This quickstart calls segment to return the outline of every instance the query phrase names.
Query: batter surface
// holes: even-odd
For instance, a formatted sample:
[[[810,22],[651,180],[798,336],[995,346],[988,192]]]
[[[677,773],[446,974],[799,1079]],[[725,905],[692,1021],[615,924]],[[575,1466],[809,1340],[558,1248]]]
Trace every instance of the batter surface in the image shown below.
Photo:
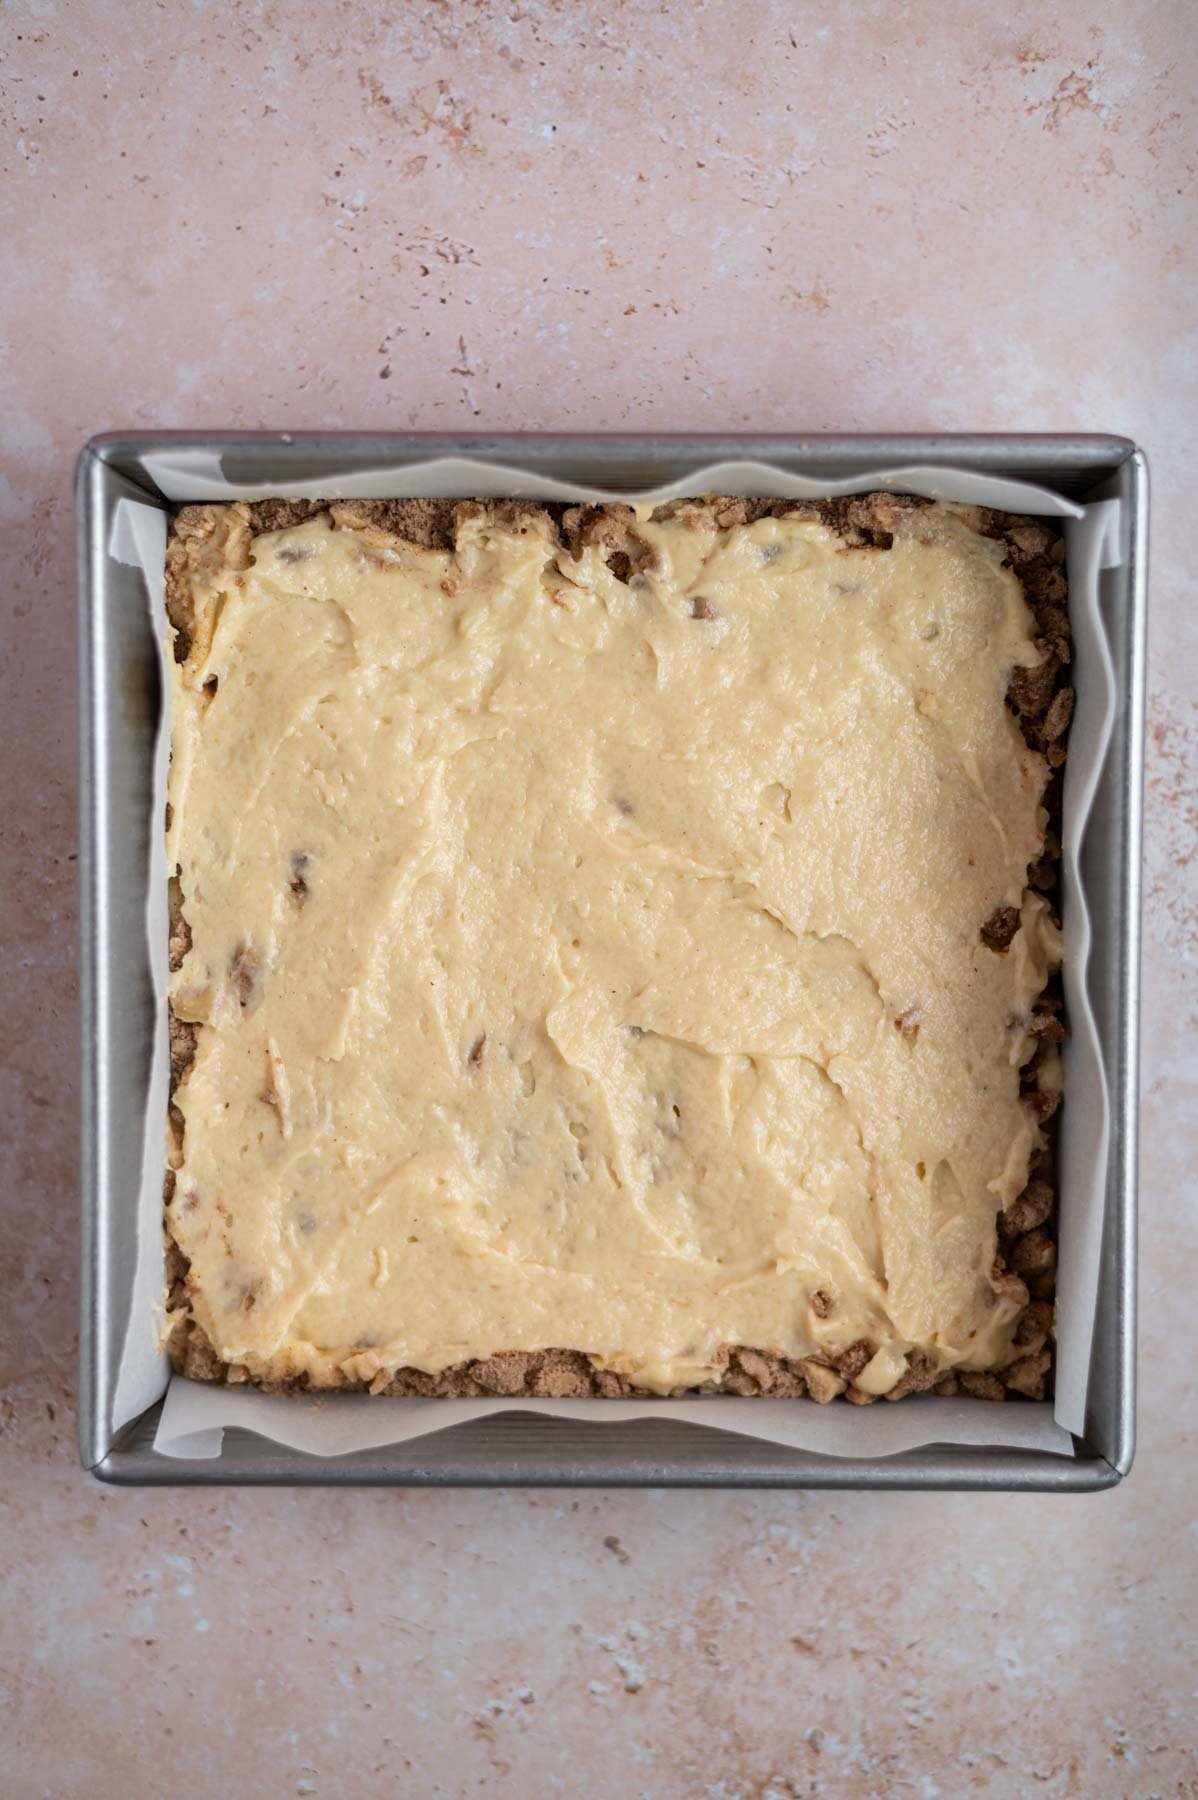
[[[660,1392],[712,1381],[730,1344],[825,1361],[866,1340],[865,1395],[893,1388],[916,1350],[939,1370],[1008,1363],[1025,1289],[996,1270],[996,1212],[1023,1190],[1039,1127],[1019,1094],[1029,1012],[1059,954],[1047,902],[1025,884],[1042,842],[1047,769],[1004,703],[1012,668],[1038,662],[1022,588],[968,508],[936,506],[899,513],[890,548],[852,547],[822,522],[778,517],[721,530],[701,504],[655,522],[643,508],[618,559],[599,540],[571,555],[544,514],[464,504],[452,553],[320,517],[252,537],[244,507],[212,507],[188,546],[189,652],[175,670],[169,859],[178,872],[192,944],[171,980],[175,1014],[198,1025],[194,1063],[177,1091],[169,1229],[190,1263],[189,1306],[219,1356],[257,1378],[384,1381],[397,1368],[433,1371],[498,1352],[565,1347]],[[1020,920],[1005,952],[982,941],[982,925],[1004,907]]]

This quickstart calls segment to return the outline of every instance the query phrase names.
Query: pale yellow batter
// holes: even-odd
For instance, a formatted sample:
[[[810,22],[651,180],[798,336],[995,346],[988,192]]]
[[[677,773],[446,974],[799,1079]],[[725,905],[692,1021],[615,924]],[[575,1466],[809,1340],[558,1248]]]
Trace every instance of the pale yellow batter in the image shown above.
[[[1041,843],[1046,770],[1003,703],[1011,666],[1036,662],[1021,588],[964,507],[907,513],[891,550],[851,549],[821,523],[771,519],[721,532],[706,513],[638,526],[648,560],[627,585],[592,547],[573,561],[541,523],[503,524],[479,509],[461,525],[455,555],[407,547],[377,531],[332,528],[328,517],[250,540],[243,509],[227,507],[193,561],[194,643],[175,680],[169,857],[178,867],[194,944],[172,983],[177,1014],[202,1023],[194,1067],[176,1096],[185,1122],[170,1228],[191,1262],[193,1313],[221,1356],[259,1376],[382,1380],[402,1365],[432,1372],[494,1351],[572,1347],[658,1391],[705,1382],[730,1344],[808,1358],[868,1339],[877,1352],[857,1385],[885,1393],[915,1347],[944,1367],[1005,1363],[1023,1294],[1010,1278],[993,1279],[996,1210],[1024,1187],[1037,1126],[1018,1096],[1027,1012],[1058,953],[1046,903],[1024,885]],[[979,927],[1002,904],[1022,907],[1022,926],[1005,956],[982,945]]]

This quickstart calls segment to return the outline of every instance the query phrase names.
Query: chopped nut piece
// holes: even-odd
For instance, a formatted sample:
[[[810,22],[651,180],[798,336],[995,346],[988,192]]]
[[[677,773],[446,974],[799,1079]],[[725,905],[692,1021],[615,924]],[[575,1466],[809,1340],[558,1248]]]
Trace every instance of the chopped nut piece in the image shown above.
[[[751,1349],[740,1348],[733,1353],[735,1360],[746,1375],[750,1377],[757,1390],[763,1393],[771,1391],[774,1381],[774,1370],[769,1361],[758,1352]]]
[[[847,1384],[844,1378],[833,1369],[812,1359],[803,1359],[800,1364],[811,1398],[821,1405],[826,1404],[845,1392]]]

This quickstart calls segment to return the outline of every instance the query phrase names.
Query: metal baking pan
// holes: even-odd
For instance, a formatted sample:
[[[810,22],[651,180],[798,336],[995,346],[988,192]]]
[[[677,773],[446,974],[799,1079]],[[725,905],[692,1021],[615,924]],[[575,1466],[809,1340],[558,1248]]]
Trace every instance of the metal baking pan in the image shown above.
[[[659,436],[197,433],[111,433],[91,440],[80,455],[76,479],[81,697],[82,1295],[79,1436],[82,1461],[98,1478],[117,1483],[598,1485],[937,1488],[1091,1491],[1116,1484],[1131,1464],[1134,1438],[1137,1082],[1143,721],[1146,619],[1147,466],[1142,451],[1122,437],[1047,435],[933,436]],[[1114,734],[1086,837],[1085,876],[1094,934],[1089,980],[1112,1089],[1112,1145],[1087,1427],[1075,1456],[931,1446],[887,1458],[835,1459],[674,1421],[597,1424],[507,1413],[382,1449],[325,1461],[288,1450],[245,1431],[226,1432],[222,1456],[212,1461],[165,1459],[152,1448],[159,1405],[118,1433],[112,1425],[116,1376],[132,1282],[146,1072],[152,1039],[152,999],[145,930],[151,752],[161,695],[142,577],[106,556],[114,507],[122,496],[165,503],[141,466],[144,454],[179,449],[216,452],[230,479],[268,484],[455,455],[520,465],[566,480],[633,493],[729,458],[761,459],[828,483],[887,466],[952,465],[1039,483],[1076,499],[1119,498],[1123,506],[1128,555],[1102,578],[1119,698]]]

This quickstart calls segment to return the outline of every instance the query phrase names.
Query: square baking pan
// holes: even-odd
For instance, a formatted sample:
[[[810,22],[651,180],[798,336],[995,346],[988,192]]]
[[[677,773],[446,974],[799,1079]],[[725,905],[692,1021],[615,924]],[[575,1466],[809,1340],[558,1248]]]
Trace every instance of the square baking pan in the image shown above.
[[[1130,1465],[1134,1444],[1136,1159],[1143,718],[1146,620],[1147,465],[1135,443],[1117,436],[1016,435],[624,436],[164,432],[107,434],[90,440],[80,456],[76,480],[81,711],[82,1267],[79,1438],[82,1461],[99,1479],[119,1483],[589,1485],[934,1488],[1091,1491],[1117,1484]],[[1118,695],[1114,732],[1086,833],[1083,866],[1094,937],[1088,981],[1111,1084],[1111,1130],[1099,1295],[1085,1431],[1072,1458],[1045,1452],[930,1445],[889,1457],[834,1458],[674,1420],[603,1423],[508,1412],[383,1448],[326,1460],[305,1455],[241,1430],[226,1431],[222,1455],[212,1460],[166,1458],[153,1449],[160,1402],[118,1432],[113,1425],[116,1383],[134,1276],[145,1095],[155,1016],[146,932],[152,752],[161,699],[156,652],[142,575],[108,556],[114,508],[124,498],[166,506],[142,459],[182,450],[219,456],[226,479],[265,486],[310,480],[313,488],[359,471],[455,456],[513,465],[568,482],[635,494],[727,459],[753,459],[829,484],[879,469],[951,466],[1040,484],[1076,500],[1120,500],[1124,554],[1100,576]]]

